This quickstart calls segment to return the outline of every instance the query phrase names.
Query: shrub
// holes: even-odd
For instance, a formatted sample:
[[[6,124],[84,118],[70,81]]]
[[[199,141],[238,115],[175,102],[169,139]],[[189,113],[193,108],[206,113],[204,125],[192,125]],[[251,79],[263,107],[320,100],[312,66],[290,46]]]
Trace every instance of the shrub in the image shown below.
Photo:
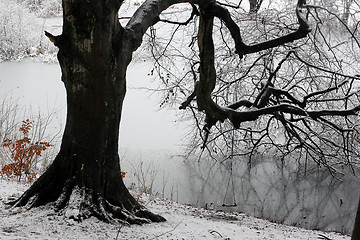
[[[17,0],[18,3],[22,3],[23,4],[32,12],[41,17],[52,17],[61,15],[62,11],[61,0]]]
[[[44,20],[37,18],[35,14],[29,10],[27,5],[24,3],[20,3],[16,1],[12,1],[0,0],[0,44],[0,62],[9,60],[12,61],[18,61],[26,57],[34,57],[45,54],[49,54],[52,58],[57,51],[56,47],[44,37]]]
[[[21,133],[22,137],[21,139],[13,140],[6,138],[3,142],[2,146],[10,150],[12,162],[4,166],[1,171],[2,175],[11,178],[18,178],[20,182],[22,177],[24,173],[24,175],[28,182],[33,182],[36,178],[36,174],[33,170],[33,163],[35,158],[42,155],[40,154],[52,145],[48,142],[34,142],[28,137],[28,133],[31,131],[33,123],[28,119],[22,122],[22,126],[18,129]]]

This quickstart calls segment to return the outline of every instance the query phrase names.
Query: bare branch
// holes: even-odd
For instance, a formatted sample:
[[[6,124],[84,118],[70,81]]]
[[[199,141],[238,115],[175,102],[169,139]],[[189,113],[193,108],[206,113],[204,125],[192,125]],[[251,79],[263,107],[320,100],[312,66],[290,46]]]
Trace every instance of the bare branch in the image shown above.
[[[189,3],[194,4],[198,2],[197,0],[146,0],[137,10],[133,15],[126,25],[125,29],[130,36],[133,44],[134,45],[133,49],[135,50],[140,46],[143,36],[148,29],[160,20],[159,16],[160,16],[161,12],[165,10],[172,5],[180,3]]]
[[[190,4],[192,5],[192,9],[193,9],[191,14],[189,18],[184,22],[177,22],[169,20],[163,19],[159,19],[159,21],[166,23],[181,25],[186,25],[190,23],[194,18],[194,16],[199,16],[199,13],[195,5],[194,4]]]
[[[339,21],[346,29],[351,35],[351,36],[355,41],[358,46],[359,47],[360,47],[360,43],[358,39],[350,29],[346,22],[340,17],[336,14],[325,8],[320,6],[310,5],[307,4],[302,7],[304,7],[310,9],[310,8],[315,9],[319,9],[323,10],[336,17]]]
[[[281,37],[261,43],[253,45],[246,45],[243,41],[241,37],[240,30],[236,23],[233,20],[228,10],[224,8],[219,5],[214,5],[212,14],[217,17],[224,21],[232,36],[235,42],[236,48],[236,53],[239,54],[240,58],[247,54],[253,53],[272,48],[306,37],[311,30],[306,20],[306,18],[302,12],[303,7],[304,9],[305,0],[299,0],[296,9],[296,14],[300,25],[296,31]]]

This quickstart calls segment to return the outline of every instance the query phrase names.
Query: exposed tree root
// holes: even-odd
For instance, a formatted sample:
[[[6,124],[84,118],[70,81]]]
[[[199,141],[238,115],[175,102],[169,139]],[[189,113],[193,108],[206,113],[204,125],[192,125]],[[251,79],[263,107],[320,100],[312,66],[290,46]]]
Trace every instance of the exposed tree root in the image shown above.
[[[166,219],[159,215],[153,214],[140,204],[126,191],[122,199],[118,199],[117,204],[110,203],[101,193],[96,193],[92,190],[84,187],[81,188],[75,184],[75,179],[69,179],[64,183],[61,191],[58,191],[57,198],[46,196],[49,189],[48,187],[40,187],[43,179],[39,179],[38,182],[34,183],[20,198],[15,201],[8,203],[15,207],[23,206],[28,209],[49,203],[54,203],[54,210],[69,218],[79,222],[93,216],[103,221],[116,223],[121,222],[127,224],[141,224],[153,222],[159,222],[166,221]]]

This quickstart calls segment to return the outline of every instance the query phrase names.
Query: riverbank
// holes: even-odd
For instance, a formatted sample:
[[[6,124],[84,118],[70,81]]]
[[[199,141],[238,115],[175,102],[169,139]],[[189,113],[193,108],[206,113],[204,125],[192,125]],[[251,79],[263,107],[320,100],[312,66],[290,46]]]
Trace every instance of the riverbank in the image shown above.
[[[130,239],[164,239],[208,240],[212,239],[245,240],[271,239],[274,240],[312,240],[319,239],[320,236],[325,236],[331,239],[338,240],[350,240],[349,236],[339,234],[331,232],[313,231],[274,223],[264,220],[252,217],[242,213],[225,213],[220,211],[208,210],[179,204],[165,199],[155,198],[148,195],[140,195],[141,202],[154,212],[160,214],[166,218],[168,222],[147,224],[140,226],[122,226],[119,224],[110,224],[102,222],[93,217],[78,223],[66,217],[66,212],[54,213],[51,205],[48,205],[27,211],[23,208],[7,209],[4,203],[9,199],[17,198],[28,186],[17,183],[17,182],[0,179],[0,239],[6,240],[15,239],[40,240],[45,239],[91,239],[95,240],[106,239],[115,239],[119,230],[118,240],[125,240]]]

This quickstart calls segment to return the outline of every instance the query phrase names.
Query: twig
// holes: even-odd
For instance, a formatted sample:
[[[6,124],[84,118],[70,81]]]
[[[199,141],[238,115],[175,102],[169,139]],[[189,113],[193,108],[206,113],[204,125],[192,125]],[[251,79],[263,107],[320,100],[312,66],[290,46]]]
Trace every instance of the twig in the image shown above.
[[[211,230],[210,233],[210,234],[217,233],[222,239],[223,237],[219,232],[215,230]]]
[[[156,239],[164,235],[174,231],[183,221],[182,219],[174,228],[168,231],[154,237],[155,238],[148,239],[151,240]]]
[[[132,208],[131,209],[130,214],[128,214],[128,216],[124,219],[117,232],[117,234],[115,240],[118,240],[118,237],[120,232],[122,228],[126,223],[127,221],[131,216],[134,212],[134,207],[135,209],[136,204],[133,204]],[[140,195],[139,195],[136,200],[136,202],[138,202],[140,198]]]
[[[317,234],[319,235],[318,238],[318,239],[327,240],[333,240],[329,238],[322,234]]]

